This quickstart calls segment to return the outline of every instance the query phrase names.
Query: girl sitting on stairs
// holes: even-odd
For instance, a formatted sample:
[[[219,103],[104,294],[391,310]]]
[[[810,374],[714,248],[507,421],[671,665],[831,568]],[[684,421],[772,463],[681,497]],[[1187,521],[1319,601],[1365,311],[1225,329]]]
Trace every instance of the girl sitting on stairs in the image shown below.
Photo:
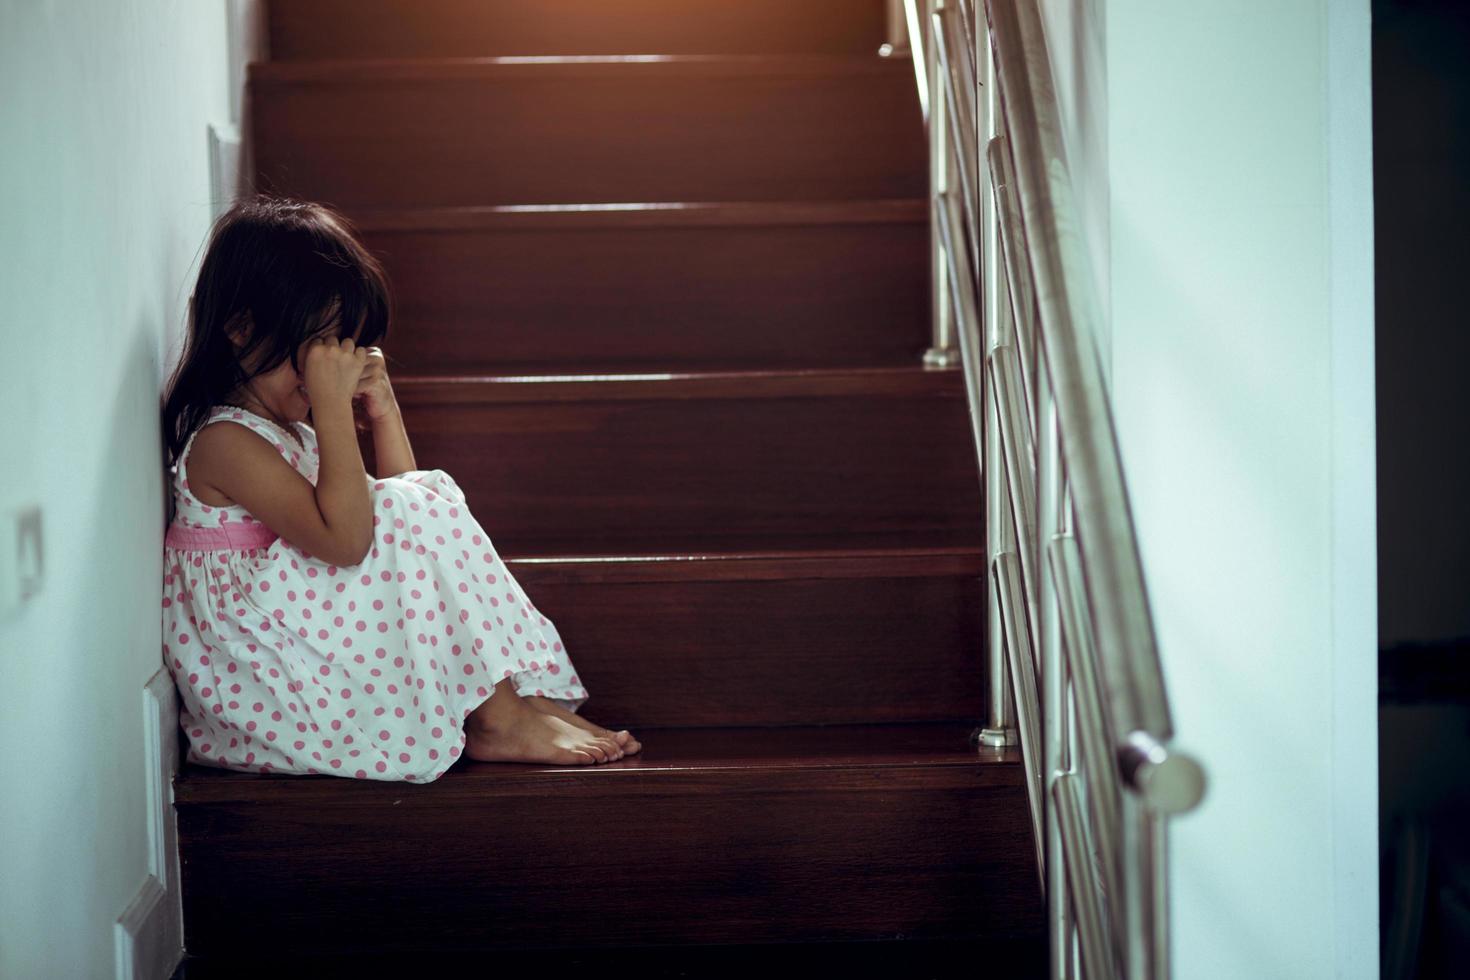
[[[629,731],[610,732],[575,713],[588,696],[552,623],[536,609],[501,559],[448,472],[417,469],[378,343],[387,333],[390,306],[385,275],[342,216],[325,206],[262,196],[233,206],[215,225],[191,303],[186,349],[169,383],[163,414],[176,513],[166,533],[163,593],[164,659],[179,689],[189,762],[243,771],[308,773],[392,781],[434,782],[463,753],[473,760],[573,765],[615,761],[642,748]],[[371,426],[380,478],[367,475],[358,443],[355,404]]]

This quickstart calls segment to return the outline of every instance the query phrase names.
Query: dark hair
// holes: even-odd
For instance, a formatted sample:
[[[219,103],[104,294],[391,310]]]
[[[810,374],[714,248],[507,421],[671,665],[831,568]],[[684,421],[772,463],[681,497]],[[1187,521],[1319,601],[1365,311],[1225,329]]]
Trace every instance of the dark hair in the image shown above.
[[[334,328],[338,339],[352,337],[358,346],[375,346],[387,333],[391,312],[387,278],[380,264],[357,239],[352,225],[339,212],[326,205],[261,194],[234,204],[215,222],[190,303],[185,350],[167,385],[161,414],[167,459],[171,466],[192,433],[204,423],[210,410],[252,378],[275,369],[288,358],[297,370],[296,353],[303,343]],[[266,350],[257,370],[247,375],[241,365],[260,347]],[[249,339],[238,354],[226,329],[243,329]]]

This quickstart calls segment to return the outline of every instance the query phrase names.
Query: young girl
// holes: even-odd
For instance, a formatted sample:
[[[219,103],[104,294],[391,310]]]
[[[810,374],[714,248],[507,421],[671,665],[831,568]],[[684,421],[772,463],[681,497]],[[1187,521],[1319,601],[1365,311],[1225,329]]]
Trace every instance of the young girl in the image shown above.
[[[642,748],[627,730],[611,732],[575,714],[587,697],[553,624],[536,610],[466,506],[464,494],[446,471],[417,469],[378,343],[388,329],[389,305],[385,275],[339,214],[323,206],[261,196],[233,207],[215,225],[190,307],[189,336],[162,410],[176,512],[165,539],[164,658],[180,691],[189,762],[243,771],[312,773],[392,781],[434,782],[464,753],[472,759],[574,765],[617,760]],[[367,475],[359,448],[354,403],[371,426],[380,478]]]

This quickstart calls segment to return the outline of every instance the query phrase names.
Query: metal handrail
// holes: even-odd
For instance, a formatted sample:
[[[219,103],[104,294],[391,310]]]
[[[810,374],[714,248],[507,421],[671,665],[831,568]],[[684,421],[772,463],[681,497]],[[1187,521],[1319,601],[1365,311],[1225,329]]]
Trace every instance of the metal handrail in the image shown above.
[[[1024,225],[1028,232],[1027,255],[1043,319],[1052,328],[1046,335],[1047,359],[1063,430],[1068,436],[1068,460],[1089,594],[1101,647],[1119,652],[1105,665],[1113,701],[1115,734],[1120,742],[1139,729],[1167,741],[1173,730],[1106,392],[1093,340],[1101,324],[1074,224],[1063,224],[1063,209],[1072,220],[1059,114],[1039,11],[1027,3],[991,2],[986,4],[1003,108],[1011,141]]]
[[[986,727],[975,734],[977,745],[1007,745],[1018,734],[1048,911],[1053,977],[1168,977],[1167,817],[1194,808],[1204,793],[1203,769],[1193,758],[1169,747],[1174,731],[1101,363],[1095,345],[1100,316],[1079,231],[1039,0],[985,0],[985,30],[981,30],[973,0],[905,0],[891,21],[907,26],[931,147],[936,329],[926,365],[948,366],[949,334],[958,335],[987,503],[990,704]]]

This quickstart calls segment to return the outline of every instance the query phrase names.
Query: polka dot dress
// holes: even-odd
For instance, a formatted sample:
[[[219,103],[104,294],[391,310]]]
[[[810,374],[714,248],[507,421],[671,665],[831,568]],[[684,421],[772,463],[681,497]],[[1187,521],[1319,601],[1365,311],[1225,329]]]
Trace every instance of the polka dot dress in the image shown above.
[[[279,537],[239,506],[208,506],[190,494],[186,468],[192,435],[172,473],[176,513],[165,541],[163,600],[164,658],[182,696],[181,721],[192,763],[250,772],[322,774],[391,781],[434,782],[461,755],[465,741],[463,720],[489,697],[496,682],[510,676],[519,695],[543,695],[575,712],[588,698],[553,624],[536,610],[466,506],[463,492],[444,470],[418,470],[370,482],[376,540],[361,565],[339,567],[317,559]],[[300,445],[272,421],[233,405],[214,407],[204,425],[222,421],[242,424],[270,442],[314,486],[319,459],[315,431],[304,423],[293,424]]]

